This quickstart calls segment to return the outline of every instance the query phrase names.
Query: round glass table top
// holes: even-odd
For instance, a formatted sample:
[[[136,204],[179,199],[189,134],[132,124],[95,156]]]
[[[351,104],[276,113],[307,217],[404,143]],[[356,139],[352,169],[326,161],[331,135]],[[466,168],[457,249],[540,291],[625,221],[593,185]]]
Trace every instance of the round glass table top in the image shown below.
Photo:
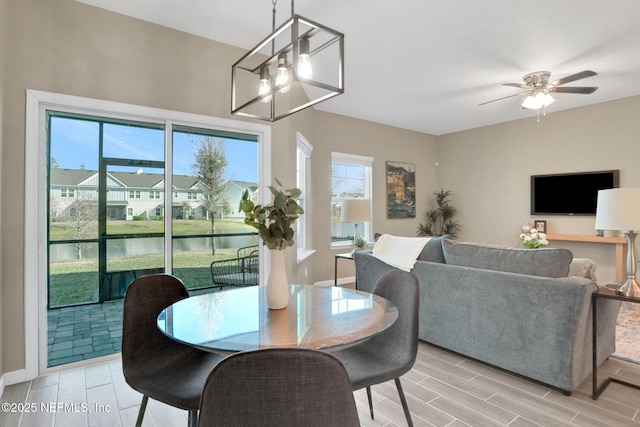
[[[319,287],[299,285],[290,285],[290,301],[286,308],[279,310],[269,310],[265,305],[263,288],[257,286],[198,295],[177,302],[159,313],[157,322],[159,329],[172,339],[204,350],[227,353],[271,347],[299,347],[317,349],[329,349],[351,345],[367,339],[383,331],[395,322],[398,314],[395,305],[386,299],[366,292],[336,287]]]

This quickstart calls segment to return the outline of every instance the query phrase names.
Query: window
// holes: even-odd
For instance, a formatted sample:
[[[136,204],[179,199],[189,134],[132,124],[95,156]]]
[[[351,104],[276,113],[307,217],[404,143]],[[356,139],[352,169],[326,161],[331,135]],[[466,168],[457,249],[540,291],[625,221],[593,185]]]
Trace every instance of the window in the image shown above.
[[[151,190],[149,195],[150,199],[160,199],[160,191],[155,190]]]
[[[29,375],[48,372],[51,355],[46,346],[50,333],[47,329],[48,306],[41,303],[50,298],[51,276],[58,274],[58,284],[75,287],[78,283],[63,279],[68,270],[51,268],[51,264],[57,262],[49,248],[54,244],[70,246],[70,250],[56,251],[55,256],[78,260],[80,272],[91,276],[90,280],[80,280],[93,288],[86,295],[100,297],[100,272],[118,271],[118,262],[128,262],[115,252],[124,248],[107,233],[117,229],[112,227],[119,220],[118,226],[149,229],[149,236],[123,237],[136,245],[136,239],[145,238],[148,244],[135,246],[152,250],[151,256],[143,255],[155,265],[160,264],[165,271],[178,277],[188,275],[186,282],[193,286],[210,286],[211,239],[198,237],[203,243],[196,250],[207,255],[195,257],[192,241],[177,235],[172,215],[181,212],[180,203],[187,189],[196,185],[191,169],[193,163],[192,152],[182,155],[198,141],[190,135],[183,141],[178,138],[176,128],[197,125],[223,135],[225,142],[231,136],[240,135],[228,144],[229,174],[247,182],[270,183],[270,126],[77,97],[27,90],[26,150],[34,154],[25,161],[25,199],[24,222],[35,225],[25,230],[25,290],[29,298],[25,298],[25,366]],[[48,220],[56,217],[50,212],[68,210],[72,204],[76,213],[82,207],[82,214],[106,208],[106,215],[95,215],[95,219],[87,222],[93,234],[87,240],[105,240],[107,253],[99,259],[102,245],[92,242],[70,243],[48,239],[48,245],[42,245],[40,236],[54,236],[49,232],[50,227],[67,224]],[[66,203],[55,203],[54,197],[61,197],[63,187],[52,185],[51,175],[66,169],[79,168],[72,175],[89,188],[65,188]],[[140,132],[153,135],[153,147],[160,147],[160,152],[139,149],[144,145],[128,143],[124,152],[119,138],[111,138],[113,133],[130,129],[137,138]],[[159,204],[155,194],[153,203],[145,203],[140,199],[156,188],[163,192],[172,190],[181,195],[171,203]],[[163,221],[149,221],[142,226],[132,220],[136,211],[143,217],[160,205]],[[109,159],[106,170],[107,181],[95,178],[100,158]],[[144,178],[155,173],[164,175],[164,190],[157,181]],[[241,236],[243,246],[257,243],[257,236]],[[164,170],[157,165],[164,161],[165,154],[173,170]],[[234,226],[217,221],[216,233],[224,233],[223,225]],[[141,186],[131,186],[132,181],[139,181],[138,169],[144,179]],[[264,259],[260,257],[260,275],[267,271]],[[235,144],[235,140],[249,140],[252,144]],[[83,151],[69,142],[81,141]],[[84,159],[89,155],[96,162],[91,165]],[[99,197],[106,196],[106,204],[99,205]],[[50,165],[51,158],[57,160],[58,167]],[[76,133],[66,132],[71,124]],[[99,141],[104,141],[101,154]],[[80,131],[84,138],[75,138]],[[68,259],[61,259],[66,268]],[[87,110],[97,114],[89,117]],[[119,147],[106,141],[115,141]],[[219,249],[228,249],[220,243]],[[145,122],[136,121],[144,116]],[[195,220],[191,226],[199,227]],[[248,154],[247,145],[253,149]],[[136,166],[128,164],[131,159]]]
[[[159,217],[160,216],[162,216],[162,208],[160,207],[156,207],[155,211],[155,215]]]
[[[348,246],[352,244],[354,230],[353,223],[346,223],[341,221],[341,212],[342,202],[347,199],[363,198],[370,199],[371,191],[371,175],[373,158],[365,156],[332,152],[331,186],[332,190],[331,198],[331,243],[332,247]],[[358,234],[363,236],[366,241],[371,241],[370,221],[359,225]]]
[[[72,188],[62,188],[61,191],[61,197],[66,198],[71,198],[75,197],[75,190]]]
[[[299,131],[297,134],[297,167],[296,171],[297,177],[297,187],[303,192],[297,202],[303,209],[307,209],[305,200],[306,196],[310,191],[310,183],[308,176],[310,157],[313,150],[313,146],[309,142]],[[303,214],[298,218],[296,227],[298,258],[298,263],[313,253],[308,244],[308,240],[306,235],[307,225],[307,215]]]
[[[187,195],[187,199],[190,200],[196,200],[197,198],[197,193],[195,192],[188,192]]]

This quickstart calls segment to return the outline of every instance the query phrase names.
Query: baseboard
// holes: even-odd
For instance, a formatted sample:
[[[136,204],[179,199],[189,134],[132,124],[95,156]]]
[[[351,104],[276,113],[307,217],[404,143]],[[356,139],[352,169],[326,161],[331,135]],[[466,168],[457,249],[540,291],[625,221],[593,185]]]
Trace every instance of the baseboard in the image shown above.
[[[337,282],[338,285],[341,286],[346,284],[355,283],[355,276],[353,276],[349,277],[339,278]],[[326,280],[324,281],[316,282],[312,285],[314,286],[323,287],[327,287],[334,286],[335,282],[334,280]]]
[[[21,369],[19,370],[4,373],[0,378],[0,385],[3,391],[5,386],[11,385],[27,381],[34,378],[28,378],[26,369]]]

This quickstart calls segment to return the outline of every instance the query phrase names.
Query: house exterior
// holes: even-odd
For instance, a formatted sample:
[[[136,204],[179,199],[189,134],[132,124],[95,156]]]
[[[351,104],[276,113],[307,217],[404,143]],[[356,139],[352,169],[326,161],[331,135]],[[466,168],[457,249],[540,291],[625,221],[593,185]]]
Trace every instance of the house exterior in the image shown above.
[[[150,219],[164,216],[166,200],[164,190],[165,180],[162,174],[126,172],[107,172],[107,218],[113,220],[133,220],[135,216]],[[50,174],[50,190],[49,197],[50,214],[52,218],[73,216],[74,210],[89,205],[97,209],[98,197],[98,171],[79,169],[52,168]],[[204,195],[199,181],[196,177],[183,175],[173,175],[172,180],[172,215],[174,219],[207,218],[207,213],[204,203]],[[259,184],[239,181],[228,181],[225,187],[224,203],[229,206],[228,217],[241,217],[242,212],[238,212],[238,202],[245,190],[249,190],[252,200],[257,200]]]

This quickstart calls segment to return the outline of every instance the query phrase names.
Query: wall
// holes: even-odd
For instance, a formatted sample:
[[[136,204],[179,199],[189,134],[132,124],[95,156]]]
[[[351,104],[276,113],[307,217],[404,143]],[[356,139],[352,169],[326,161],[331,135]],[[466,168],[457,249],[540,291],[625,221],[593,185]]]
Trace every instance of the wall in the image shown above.
[[[3,373],[25,369],[24,338],[24,229],[24,188],[25,140],[25,90],[32,89],[233,119],[239,118],[230,115],[230,68],[244,52],[236,48],[68,0],[0,0],[5,10],[0,10],[5,29],[7,48],[0,60],[4,67],[0,87],[4,108],[0,167],[1,239],[0,304],[0,355]],[[435,172],[431,165],[435,154],[435,143],[427,136],[360,121],[323,114],[319,126],[315,119],[316,112],[310,109],[272,124],[272,176],[279,178],[285,186],[295,186],[296,132],[300,130],[314,145],[314,150],[312,168],[319,167],[324,171],[313,176],[312,185],[323,196],[308,199],[311,243],[320,251],[300,265],[295,264],[295,250],[289,251],[289,278],[305,283],[332,278],[331,259],[328,236],[318,231],[316,219],[329,220],[328,207],[326,216],[316,214],[314,206],[329,206],[330,150],[339,150],[375,156],[378,173],[374,179],[375,192],[384,195],[384,160],[409,161],[417,163],[419,180],[424,183],[417,201],[424,200],[423,193],[428,194],[435,180]],[[376,219],[374,226],[385,231],[414,235],[418,221]],[[376,217],[385,218],[384,207],[374,205]],[[416,160],[415,152],[427,160]]]
[[[8,38],[7,30],[8,22],[8,0],[0,0],[0,159],[3,159],[3,147],[4,99],[3,93],[4,85],[4,65],[6,61],[5,48]],[[3,281],[2,276],[3,267],[2,245],[0,245],[0,384],[2,383],[2,376],[5,371],[3,364],[3,345],[2,343],[3,331],[1,326],[7,324],[6,319],[3,318],[2,301],[3,303]],[[2,164],[0,161],[0,188],[2,188]],[[2,224],[2,200],[0,197],[0,224]],[[2,231],[0,228],[0,241],[2,241]],[[0,396],[4,386],[0,385]]]
[[[311,245],[317,252],[299,266],[295,264],[295,251],[289,253],[290,278],[303,283],[333,279],[334,252],[330,248],[330,152],[335,151],[374,156],[373,185],[373,230],[413,237],[433,191],[442,187],[453,191],[453,201],[460,211],[461,239],[516,245],[521,224],[529,219],[529,178],[531,174],[621,168],[622,186],[640,185],[640,172],[635,168],[640,124],[634,117],[640,106],[640,96],[566,112],[549,114],[538,123],[534,118],[437,137],[308,109],[272,125],[272,174],[288,186],[295,184],[295,133],[300,130],[315,148],[311,157],[312,195],[307,201]],[[230,115],[230,67],[244,52],[235,48],[67,0],[0,0],[0,33],[7,49],[0,48],[0,151],[0,351],[1,373],[24,369],[24,254],[24,184],[25,92],[27,88],[227,118],[237,118]],[[389,160],[416,164],[417,214],[416,219],[386,219],[385,162]],[[597,260],[602,278],[612,277],[613,251],[577,243],[571,248],[577,256],[588,256]],[[593,233],[593,218],[547,217],[550,232]],[[352,267],[343,264],[339,276],[353,276]]]
[[[68,0],[8,0],[8,13],[1,13],[11,37],[2,61],[4,65],[4,117],[1,174],[3,209],[1,213],[3,220],[0,224],[2,263],[0,279],[2,286],[2,319],[1,332],[3,371],[8,372],[25,368],[23,295],[24,225],[25,93],[26,88],[226,118],[238,118],[230,115],[230,66],[244,53],[239,49]],[[293,142],[289,140],[290,128],[298,119],[285,119],[272,126],[272,142],[274,158],[288,157]]]
[[[334,275],[334,253],[349,252],[344,249],[338,251],[330,249],[331,235],[330,211],[331,189],[331,151],[374,157],[372,183],[373,187],[372,206],[374,232],[387,233],[405,236],[415,236],[421,217],[436,186],[436,166],[437,152],[436,137],[420,133],[349,118],[324,112],[315,111],[315,136],[310,141],[314,147],[311,163],[313,174],[313,204],[319,208],[315,210],[314,225],[314,249],[318,250],[314,256],[316,281],[332,280]],[[386,213],[386,161],[392,161],[416,164],[416,219],[388,219]],[[353,266],[343,261],[339,263],[339,277],[353,276]]]
[[[459,211],[459,218],[463,228],[459,239],[517,246],[522,224],[538,219],[546,219],[548,232],[570,234],[595,234],[594,227],[595,217],[541,216],[531,217],[530,213],[530,176],[538,174],[620,169],[620,186],[640,186],[640,171],[637,166],[640,155],[640,122],[637,117],[640,110],[640,96],[623,99],[572,110],[548,114],[537,122],[535,116],[511,122],[438,137],[438,185],[453,191],[453,200]],[[571,249],[576,257],[590,257],[598,264],[598,277],[601,282],[615,280],[613,247],[608,245],[579,243],[552,242],[552,247],[565,247]]]

